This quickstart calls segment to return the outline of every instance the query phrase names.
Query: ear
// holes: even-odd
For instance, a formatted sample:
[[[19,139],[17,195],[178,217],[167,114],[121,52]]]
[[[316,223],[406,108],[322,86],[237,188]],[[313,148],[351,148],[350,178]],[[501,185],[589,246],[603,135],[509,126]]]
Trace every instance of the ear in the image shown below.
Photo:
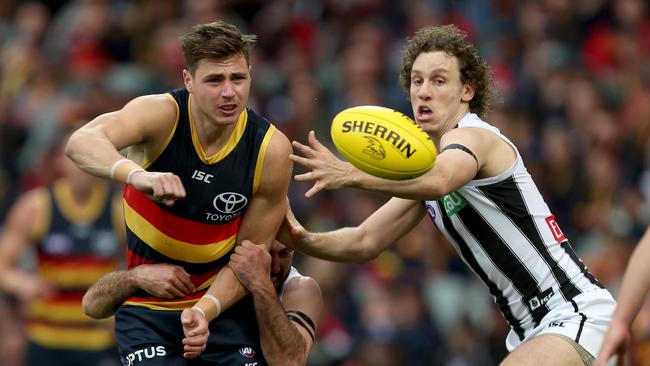
[[[466,83],[462,85],[461,100],[463,102],[468,102],[472,100],[475,94],[475,88],[471,85],[472,84]]]
[[[183,69],[183,78],[184,84],[187,90],[191,93],[192,93],[193,79],[191,74],[187,69]]]

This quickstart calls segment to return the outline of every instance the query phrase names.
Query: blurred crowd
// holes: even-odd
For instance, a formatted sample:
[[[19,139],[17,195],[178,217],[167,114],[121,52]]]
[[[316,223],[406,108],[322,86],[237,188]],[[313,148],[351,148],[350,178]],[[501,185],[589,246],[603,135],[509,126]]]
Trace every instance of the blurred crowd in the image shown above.
[[[329,122],[338,111],[354,105],[383,105],[411,114],[409,103],[398,86],[398,70],[405,39],[421,26],[452,23],[465,30],[492,67],[501,101],[486,118],[514,141],[568,239],[596,277],[615,294],[630,252],[650,221],[650,1],[644,0],[180,0],[114,0],[34,1],[3,0],[0,5],[0,223],[17,194],[55,179],[49,153],[58,133],[123,105],[137,95],[163,92],[182,86],[183,60],[177,39],[194,24],[223,19],[260,38],[251,60],[253,80],[251,107],[267,116],[292,140],[305,141],[311,129],[330,147]],[[335,264],[300,255],[295,261],[300,271],[315,278],[323,288],[326,308],[309,364],[314,366],[471,365],[495,365],[504,357],[507,326],[483,287],[426,219],[414,231],[376,259],[364,265]],[[384,196],[349,190],[323,192],[309,200],[302,195],[310,186],[292,181],[290,196],[295,215],[313,232],[359,223],[388,199]],[[635,322],[635,356],[639,366],[650,362],[650,332],[650,306]],[[9,363],[16,350],[18,327],[0,325],[0,364]],[[10,307],[12,300],[6,297],[0,313],[20,312],[20,306]]]

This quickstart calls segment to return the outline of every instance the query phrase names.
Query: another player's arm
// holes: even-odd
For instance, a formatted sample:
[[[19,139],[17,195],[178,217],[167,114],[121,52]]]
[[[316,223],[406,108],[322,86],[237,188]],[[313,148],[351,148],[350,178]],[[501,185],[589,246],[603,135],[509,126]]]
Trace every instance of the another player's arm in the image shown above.
[[[319,233],[308,232],[296,219],[291,211],[287,211],[287,217],[278,237],[283,242],[305,253],[322,259],[340,262],[347,262],[364,263],[374,258],[390,245],[410,231],[420,222],[426,211],[422,202],[397,198],[392,198],[358,226],[339,229],[334,231]]]
[[[21,270],[18,265],[18,259],[25,249],[37,240],[45,228],[39,229],[38,225],[46,225],[47,218],[46,213],[47,209],[45,206],[48,201],[47,191],[41,188],[26,193],[19,198],[10,210],[0,237],[0,288],[26,301],[45,295],[50,290],[49,285],[36,276]]]
[[[423,201],[438,199],[462,186],[474,178],[482,167],[493,140],[485,138],[485,132],[478,129],[465,128],[450,131],[443,138],[440,143],[443,147],[452,143],[459,143],[473,152],[474,156],[462,150],[454,149],[444,151],[439,154],[433,168],[422,176],[406,180],[390,180],[381,178],[368,174],[337,158],[325,147],[317,141],[313,132],[308,135],[310,147],[294,141],[293,147],[305,156],[303,157],[292,155],[291,159],[313,171],[296,176],[296,180],[300,181],[315,180],[314,186],[305,194],[309,197],[324,189],[335,189],[343,187],[353,187],[388,194],[392,196]]]
[[[159,263],[161,264],[144,264],[128,270],[121,270],[108,273],[95,282],[86,292],[83,297],[82,306],[85,314],[96,319],[102,319],[113,315],[119,306],[129,297],[138,290],[141,289],[154,296],[167,299],[181,298],[193,293],[195,289],[189,275],[182,267],[169,264]]]
[[[268,249],[276,235],[278,229],[282,222],[287,206],[286,197],[291,176],[292,164],[289,158],[291,151],[291,146],[287,138],[280,131],[275,131],[270,139],[263,164],[261,178],[258,190],[251,201],[243,218],[237,237],[238,242],[247,239],[257,244],[264,245]],[[222,312],[247,294],[247,290],[239,281],[230,268],[226,266],[219,274],[207,293],[215,297],[220,303]],[[197,305],[203,308],[208,322],[218,316],[216,307],[210,299],[202,298]]]
[[[631,325],[638,313],[648,293],[650,286],[650,266],[646,263],[650,257],[650,228],[648,228],[642,237],[632,255],[624,275],[617,301],[617,305],[604,341],[597,359],[596,365],[605,365],[610,357],[617,353],[622,355],[625,349],[625,343],[629,334]]]
[[[258,290],[252,290],[254,298],[255,309],[259,324],[261,345],[265,359],[270,366],[281,365],[305,365],[309,354],[312,348],[323,305],[322,293],[317,282],[308,276],[291,280],[285,288],[281,304],[278,298],[275,289],[269,280],[268,286]]]

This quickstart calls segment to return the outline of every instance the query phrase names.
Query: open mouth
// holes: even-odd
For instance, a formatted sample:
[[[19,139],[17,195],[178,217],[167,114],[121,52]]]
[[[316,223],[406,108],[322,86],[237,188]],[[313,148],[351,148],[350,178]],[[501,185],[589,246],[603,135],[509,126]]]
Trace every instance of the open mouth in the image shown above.
[[[231,114],[232,113],[236,110],[237,106],[236,104],[227,104],[219,107],[220,110],[227,114]]]
[[[428,120],[432,118],[433,114],[433,112],[429,107],[425,106],[419,106],[417,110],[416,117],[417,120]]]

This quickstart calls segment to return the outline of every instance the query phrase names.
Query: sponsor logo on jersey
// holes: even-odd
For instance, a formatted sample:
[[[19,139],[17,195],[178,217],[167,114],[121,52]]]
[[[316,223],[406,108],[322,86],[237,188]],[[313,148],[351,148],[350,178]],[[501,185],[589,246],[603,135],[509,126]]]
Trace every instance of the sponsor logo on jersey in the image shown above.
[[[551,288],[549,288],[544,291],[538,294],[529,300],[528,301],[529,306],[531,311],[533,311],[540,307],[545,305],[550,299],[553,295],[555,291]]]
[[[242,347],[241,349],[240,347],[239,353],[243,356],[247,358],[252,358],[255,356],[255,352],[253,348],[251,347]]]
[[[456,192],[453,192],[443,197],[442,202],[443,200],[443,206],[448,217],[450,218],[458,212],[468,204],[468,201],[460,194]]]
[[[436,217],[436,215],[437,217],[435,208],[431,205],[427,203],[426,205],[426,209],[429,215],[434,222],[435,222]]]
[[[215,177],[214,176],[205,172],[198,170],[194,170],[193,174],[192,174],[191,178],[205,183],[211,183],[211,178]]]
[[[545,219],[548,226],[551,232],[551,233],[558,244],[559,244],[567,240],[567,238],[565,237],[556,221],[556,220],[553,214]]]
[[[232,192],[225,192],[216,196],[213,201],[213,205],[215,209],[221,213],[226,214],[233,214],[237,213],[243,209],[248,203],[248,199],[243,195],[238,193]]]
[[[72,252],[74,244],[73,240],[70,236],[63,233],[51,233],[43,240],[42,247],[43,251],[49,254],[54,254],[59,255],[66,254]]]
[[[126,365],[131,366],[136,365],[146,359],[152,359],[156,357],[162,357],[167,355],[166,350],[164,346],[152,346],[127,354],[125,357],[126,362],[125,363]]]

